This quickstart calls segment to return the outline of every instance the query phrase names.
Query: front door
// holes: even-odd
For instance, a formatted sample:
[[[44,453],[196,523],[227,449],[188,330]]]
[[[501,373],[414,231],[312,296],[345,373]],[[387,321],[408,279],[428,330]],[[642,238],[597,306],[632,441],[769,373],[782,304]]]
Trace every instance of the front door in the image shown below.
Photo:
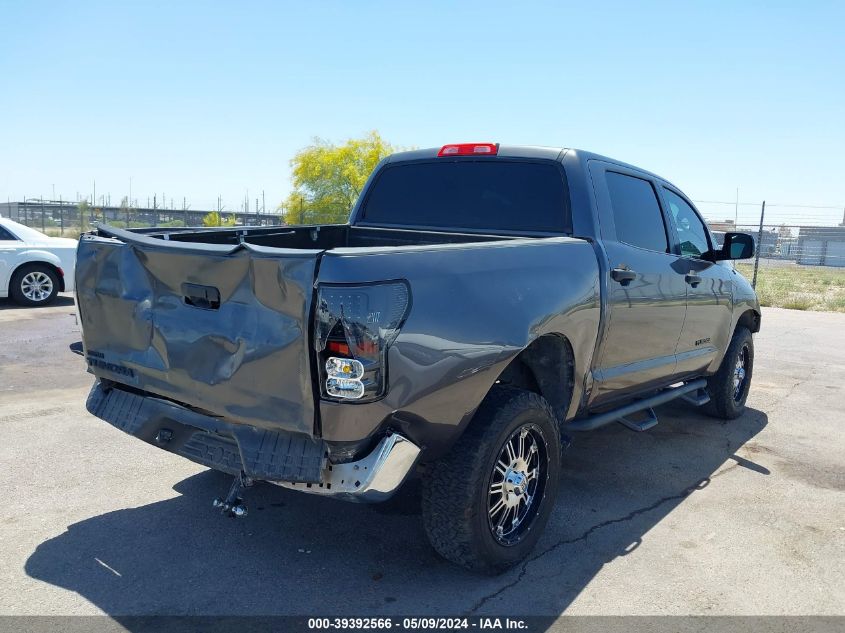
[[[731,338],[732,300],[732,277],[735,273],[725,265],[705,260],[702,256],[713,248],[712,239],[704,223],[691,204],[676,190],[664,184],[661,190],[678,249],[683,259],[685,280],[687,285],[687,313],[677,346],[678,374],[697,374],[705,369],[726,350]]]
[[[647,174],[600,161],[591,161],[590,171],[598,202],[602,236],[608,262],[606,277],[608,319],[603,341],[598,352],[591,403],[595,405],[640,391],[651,386],[663,386],[677,373],[675,352],[686,314],[686,288],[683,259],[672,252],[667,223],[659,203],[655,183]]]

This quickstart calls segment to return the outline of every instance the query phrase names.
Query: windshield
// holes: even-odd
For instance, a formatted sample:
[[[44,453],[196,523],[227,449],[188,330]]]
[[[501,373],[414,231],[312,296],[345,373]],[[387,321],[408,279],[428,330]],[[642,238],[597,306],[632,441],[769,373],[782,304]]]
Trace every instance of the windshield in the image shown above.
[[[358,219],[368,223],[493,231],[571,233],[568,199],[561,169],[557,164],[550,162],[505,161],[501,160],[467,160],[409,163],[388,166],[380,173],[372,186]]]

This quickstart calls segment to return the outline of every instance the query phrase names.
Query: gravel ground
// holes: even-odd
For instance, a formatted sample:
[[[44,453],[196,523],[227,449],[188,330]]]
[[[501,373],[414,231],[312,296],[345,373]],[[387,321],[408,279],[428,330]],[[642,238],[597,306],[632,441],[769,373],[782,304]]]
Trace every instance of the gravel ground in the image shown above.
[[[577,437],[566,457],[562,489],[553,517],[534,555],[522,566],[498,578],[475,576],[439,559],[427,544],[421,526],[418,497],[413,487],[385,506],[351,505],[262,485],[249,493],[250,516],[243,520],[223,519],[211,509],[211,500],[228,489],[228,478],[131,438],[87,414],[83,406],[91,381],[82,359],[67,349],[80,335],[72,300],[64,296],[56,307],[22,310],[0,299],[0,474],[6,483],[7,499],[0,527],[0,614],[453,614],[845,614],[845,441],[843,437],[845,315],[765,309],[747,415],[724,425],[678,403],[659,408],[660,424],[648,433],[635,434],[617,425]]]

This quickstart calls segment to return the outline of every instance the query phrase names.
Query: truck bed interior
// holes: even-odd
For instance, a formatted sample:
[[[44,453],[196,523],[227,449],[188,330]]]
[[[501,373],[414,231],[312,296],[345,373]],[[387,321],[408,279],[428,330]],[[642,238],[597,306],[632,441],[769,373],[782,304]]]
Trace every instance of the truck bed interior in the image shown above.
[[[213,228],[199,229],[143,229],[135,231],[150,237],[185,242],[216,244],[235,244],[242,242],[271,247],[327,250],[346,247],[379,247],[480,242],[514,239],[514,236],[407,229],[399,229],[379,227],[349,226],[351,225],[334,225],[253,227],[237,227],[222,229]]]

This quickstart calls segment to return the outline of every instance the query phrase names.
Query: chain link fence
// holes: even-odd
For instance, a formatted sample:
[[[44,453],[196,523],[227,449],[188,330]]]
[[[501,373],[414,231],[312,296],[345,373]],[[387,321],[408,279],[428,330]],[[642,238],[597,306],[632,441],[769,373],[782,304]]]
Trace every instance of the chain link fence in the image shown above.
[[[845,221],[839,224],[830,222],[830,215],[776,211],[770,214],[772,221],[761,226],[759,222],[716,221],[708,218],[708,224],[717,244],[721,243],[727,231],[738,231],[752,234],[757,244],[757,259],[735,263],[736,269],[750,280],[756,279],[756,288],[762,305],[807,310],[845,311]],[[91,207],[86,204],[57,201],[28,200],[24,202],[0,203],[0,215],[39,230],[51,236],[75,237],[101,222],[121,228],[204,226],[203,221],[213,210],[137,208],[122,206]],[[241,226],[265,226],[282,224],[284,219],[280,214],[229,212],[224,210],[216,216],[225,224],[232,221]]]
[[[76,238],[100,222],[121,228],[173,227],[204,227],[204,219],[215,213],[222,224],[231,223],[234,217],[234,224],[244,226],[264,226],[281,224],[283,220],[280,214],[251,213],[207,210],[146,208],[103,206],[93,207],[85,203],[76,203],[57,201],[30,200],[25,202],[12,202],[0,203],[0,217],[5,217],[38,230],[50,236]]]
[[[805,310],[821,310],[845,312],[845,225],[811,225],[795,223],[762,224],[738,224],[719,222],[709,222],[716,243],[721,244],[725,232],[730,231],[744,232],[753,235],[757,246],[755,260],[736,263],[736,269],[750,281],[754,280],[756,267],[756,289],[762,305]]]

